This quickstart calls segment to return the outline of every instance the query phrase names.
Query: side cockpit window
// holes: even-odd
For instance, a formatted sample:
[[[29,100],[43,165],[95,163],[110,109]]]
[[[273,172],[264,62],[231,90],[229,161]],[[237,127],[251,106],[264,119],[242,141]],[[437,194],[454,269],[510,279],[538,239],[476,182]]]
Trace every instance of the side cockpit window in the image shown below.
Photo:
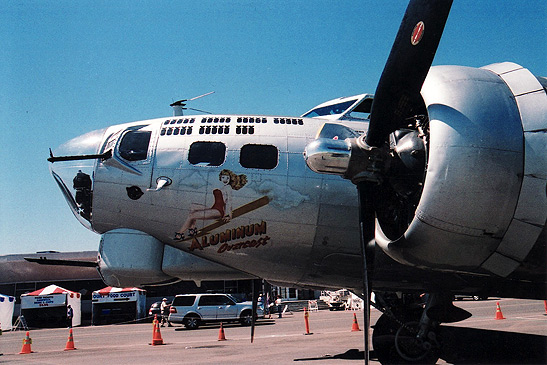
[[[277,147],[270,145],[251,144],[247,144],[242,147],[240,151],[240,165],[246,168],[267,169],[273,169],[277,166],[279,157],[279,153]]]
[[[225,159],[226,151],[226,144],[219,142],[193,142],[190,147],[188,158],[189,162],[194,165],[201,164],[208,166],[219,166],[223,164]]]
[[[126,160],[131,161],[136,161],[143,160],[147,159],[148,153],[148,149],[151,137],[152,131],[144,131],[138,130],[136,131],[130,131],[124,134],[120,143],[119,148],[119,152],[120,156]]]

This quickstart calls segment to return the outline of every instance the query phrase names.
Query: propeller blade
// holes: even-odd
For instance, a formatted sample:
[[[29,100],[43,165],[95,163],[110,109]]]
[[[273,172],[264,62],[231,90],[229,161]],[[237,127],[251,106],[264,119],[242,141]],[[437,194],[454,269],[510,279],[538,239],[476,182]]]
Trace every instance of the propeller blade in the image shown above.
[[[378,147],[384,143],[390,133],[406,125],[405,119],[414,115],[420,110],[423,103],[419,92],[430,68],[444,29],[453,0],[411,0],[408,6],[377,87],[371,111],[369,128],[365,140],[368,145]]]
[[[364,182],[357,183],[359,199],[360,222],[361,238],[361,245],[363,261],[363,285],[364,309],[364,350],[365,364],[369,363],[369,339],[370,317],[370,296],[371,290],[369,274],[369,270],[372,270],[372,259],[371,255],[367,255],[367,247],[369,242],[374,239],[375,225],[374,196],[376,183]]]

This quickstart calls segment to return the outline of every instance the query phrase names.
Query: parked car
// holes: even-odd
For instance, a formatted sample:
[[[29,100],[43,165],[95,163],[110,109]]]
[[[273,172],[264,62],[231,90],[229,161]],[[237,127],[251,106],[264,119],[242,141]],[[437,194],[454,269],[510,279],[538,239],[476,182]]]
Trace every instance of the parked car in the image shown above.
[[[148,314],[153,320],[154,315],[157,315],[158,320],[162,321],[161,320],[161,301],[157,301],[159,302],[154,302],[151,306],[148,312]],[[167,306],[170,307],[171,303],[167,303]]]
[[[154,317],[152,316],[157,315],[159,319],[161,314],[160,304],[161,306],[161,301],[157,301],[159,302],[154,302],[151,306],[149,310],[148,315]]]
[[[252,319],[252,302],[248,301],[238,303],[234,297],[228,294],[186,294],[176,296],[172,303],[168,320],[173,323],[180,323],[189,329],[197,329],[202,323],[215,322],[219,322],[238,321],[245,326],[251,325]],[[256,316],[263,317],[264,313],[263,308],[258,306]]]

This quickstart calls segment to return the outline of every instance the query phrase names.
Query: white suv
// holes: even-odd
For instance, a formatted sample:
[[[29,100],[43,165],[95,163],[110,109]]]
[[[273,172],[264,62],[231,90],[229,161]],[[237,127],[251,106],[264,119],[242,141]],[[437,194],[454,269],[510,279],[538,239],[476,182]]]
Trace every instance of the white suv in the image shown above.
[[[252,319],[252,301],[238,303],[235,298],[227,294],[186,294],[175,296],[170,309],[169,322],[184,324],[187,329],[197,329],[201,323],[210,322],[240,321],[241,324],[246,326],[251,325]],[[263,309],[259,306],[256,313],[257,317],[264,317]]]

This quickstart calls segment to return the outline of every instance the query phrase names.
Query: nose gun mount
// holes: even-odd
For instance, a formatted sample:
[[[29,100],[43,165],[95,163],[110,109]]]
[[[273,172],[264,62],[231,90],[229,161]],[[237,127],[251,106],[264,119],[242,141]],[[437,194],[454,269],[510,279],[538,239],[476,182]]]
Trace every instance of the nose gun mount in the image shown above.
[[[88,160],[96,159],[107,160],[112,157],[112,152],[113,151],[109,150],[101,154],[80,155],[60,156],[54,156],[51,149],[49,149],[50,157],[46,160],[51,163],[65,161]]]

